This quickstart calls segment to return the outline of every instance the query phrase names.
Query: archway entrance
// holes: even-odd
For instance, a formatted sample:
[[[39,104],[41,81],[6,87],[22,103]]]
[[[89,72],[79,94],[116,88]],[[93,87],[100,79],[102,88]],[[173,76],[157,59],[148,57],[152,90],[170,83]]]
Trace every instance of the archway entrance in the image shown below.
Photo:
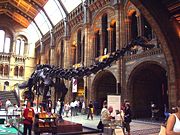
[[[100,71],[102,72],[98,73],[93,82],[93,87],[95,96],[95,100],[98,104],[98,106],[101,110],[103,102],[105,100],[107,100],[107,95],[114,94],[116,94],[116,79],[114,75],[110,72],[105,70],[106,71]]]
[[[131,76],[131,83],[129,84],[132,96],[132,107],[133,113],[135,118],[146,118],[151,117],[151,102],[152,102],[158,107],[156,108],[160,111],[156,114],[160,117],[164,117],[164,113],[163,115],[165,104],[168,108],[168,104],[167,85],[167,81],[166,72],[163,68],[156,64],[146,63],[148,64],[142,64],[135,69]]]

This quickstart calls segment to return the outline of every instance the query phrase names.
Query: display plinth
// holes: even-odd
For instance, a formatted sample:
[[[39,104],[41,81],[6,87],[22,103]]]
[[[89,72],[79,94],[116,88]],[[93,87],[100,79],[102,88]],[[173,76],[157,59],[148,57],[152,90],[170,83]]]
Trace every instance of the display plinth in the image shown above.
[[[57,133],[61,133],[76,132],[82,132],[82,124],[80,124],[68,121],[64,120],[63,121],[56,123],[57,128],[56,129]]]

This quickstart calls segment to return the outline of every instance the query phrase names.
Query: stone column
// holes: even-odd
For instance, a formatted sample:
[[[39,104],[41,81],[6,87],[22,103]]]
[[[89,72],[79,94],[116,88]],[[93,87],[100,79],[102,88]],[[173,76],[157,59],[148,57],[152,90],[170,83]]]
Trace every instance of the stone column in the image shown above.
[[[92,48],[94,51],[92,53],[91,59],[94,60],[95,59],[97,50],[96,49],[97,42],[97,38],[94,33],[92,37],[91,36],[92,44]]]
[[[136,13],[137,22],[138,36],[142,36],[142,26],[143,28],[142,23],[142,19],[140,13]]]
[[[112,52],[112,34],[113,30],[110,26],[107,30],[108,30],[108,53]]]
[[[126,32],[127,35],[126,40],[127,38],[126,42],[128,43],[131,39],[131,21],[129,17],[127,17],[125,21],[126,25],[126,30],[127,34]]]
[[[56,65],[56,58],[55,51],[55,47],[54,46],[50,48],[50,64],[52,65]]]
[[[129,34],[130,32],[130,22],[128,17],[125,17],[125,12],[124,14],[123,8],[124,8],[122,3],[120,3],[120,9],[118,10],[119,14],[118,18],[119,18],[116,25],[117,25],[117,30],[116,34],[117,38],[116,44],[120,46],[117,47],[117,49],[122,49],[126,45],[130,38]],[[125,76],[124,62],[124,59],[120,59],[120,60],[116,62],[118,66],[117,69],[118,67],[117,83],[118,92],[120,95],[120,92],[123,100],[124,97],[126,92],[126,88],[124,87],[126,87],[125,78],[124,80]]]
[[[100,41],[100,55],[103,55],[104,53],[104,37],[105,37],[103,32],[102,31],[102,30],[99,31]]]
[[[64,68],[66,68],[70,67],[71,61],[71,50],[69,38],[66,38],[64,41],[64,50],[65,48],[64,57]]]
[[[14,36],[13,41],[12,47],[11,45],[10,47],[10,53],[15,54],[16,52],[16,38]]]
[[[72,59],[71,63],[72,65],[76,64],[77,58],[77,50],[76,52],[77,47],[73,45],[69,48],[71,48],[71,61]]]
[[[91,64],[92,62],[92,58],[94,57],[93,54],[93,50],[92,52],[93,48],[93,45],[94,47],[92,36],[90,35],[90,31],[89,24],[86,24],[84,27],[85,40],[85,44],[84,45],[85,49],[83,50],[85,50],[84,61],[84,65],[87,66]]]

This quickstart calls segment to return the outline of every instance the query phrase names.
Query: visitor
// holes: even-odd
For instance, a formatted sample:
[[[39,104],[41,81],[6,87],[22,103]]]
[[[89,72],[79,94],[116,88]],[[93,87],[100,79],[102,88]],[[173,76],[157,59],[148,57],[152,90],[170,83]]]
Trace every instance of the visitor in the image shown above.
[[[108,109],[107,108],[107,104],[106,103],[104,104],[103,102],[103,107],[101,111],[101,121],[103,125],[103,126],[100,127],[103,129],[101,129],[103,132],[104,128],[105,127],[109,126],[109,122],[110,123],[112,118]]]
[[[74,113],[76,117],[78,114],[77,115],[79,106],[79,101],[76,99],[74,102],[74,107],[75,105],[74,109]]]
[[[69,102],[67,102],[64,106],[65,117],[68,117],[68,115],[70,108]]]
[[[61,103],[59,98],[56,104],[56,113],[58,114],[60,110],[61,104]]]
[[[167,108],[166,104],[164,104],[164,112],[165,120],[164,121],[166,122],[168,118],[170,115],[170,114]]]
[[[0,111],[1,109],[3,104],[1,98],[0,101]]]
[[[82,108],[81,113],[84,114],[86,113],[86,108],[85,103],[86,102],[82,101]]]
[[[82,107],[82,101],[79,101],[79,105],[78,112],[81,113]]]
[[[7,99],[5,105],[5,109],[8,111],[9,108],[12,104],[10,100],[11,99]]]
[[[25,98],[24,105],[25,107],[27,105],[28,99],[29,98]]]
[[[88,120],[90,115],[91,116],[91,120],[93,120],[93,109],[94,111],[92,101],[90,101],[88,107],[88,113],[87,118]]]
[[[23,135],[27,135],[27,131],[28,131],[28,135],[31,135],[31,132],[33,123],[34,115],[35,115],[34,110],[31,106],[31,102],[29,100],[27,103],[27,107],[25,109],[23,113],[24,121],[23,119],[24,127]]]
[[[18,115],[18,105],[17,104],[13,104],[13,115]]]
[[[96,115],[100,114],[98,113],[99,105],[98,101],[94,101],[94,114]]]
[[[70,104],[71,112],[71,116],[75,116],[75,105],[73,100]]]
[[[52,110],[52,100],[49,98],[47,102],[47,112],[51,112]]]
[[[130,135],[130,122],[132,121],[131,118],[131,114],[132,116],[131,111],[130,104],[128,101],[125,105],[124,119],[124,125],[126,129],[126,130],[128,133],[128,135]]]
[[[177,112],[171,114],[168,119],[166,129],[166,134],[169,135],[180,135],[180,101],[179,99],[176,109],[177,107]]]

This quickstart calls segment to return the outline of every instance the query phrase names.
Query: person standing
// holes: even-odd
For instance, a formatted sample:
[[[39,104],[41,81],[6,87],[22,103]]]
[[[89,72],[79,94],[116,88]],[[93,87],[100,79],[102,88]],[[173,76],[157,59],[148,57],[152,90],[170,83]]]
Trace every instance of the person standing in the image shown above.
[[[47,112],[51,112],[52,110],[52,100],[49,98],[47,102]]]
[[[31,135],[31,132],[33,123],[34,115],[35,115],[34,110],[35,109],[31,108],[31,103],[29,100],[27,103],[27,107],[25,109],[23,113],[24,121],[23,120],[24,126],[24,128],[23,135],[27,135],[27,131],[28,131],[28,135]]]
[[[25,107],[27,105],[28,99],[29,98],[25,98],[24,105]]]
[[[69,102],[67,102],[64,106],[64,108],[65,116],[68,117],[68,115],[70,108]]]
[[[131,117],[132,117],[130,105],[131,104],[127,102],[125,105],[124,119],[124,125],[126,129],[126,130],[128,133],[128,135],[130,135],[130,122],[132,121]]]
[[[12,104],[10,100],[11,99],[7,99],[5,105],[5,109],[8,111],[9,108]]]
[[[60,100],[59,98],[56,104],[56,113],[58,114],[59,113],[61,104]]]
[[[179,99],[176,109],[177,107],[177,111],[169,116],[167,123],[166,130],[166,134],[169,135],[180,135],[180,101]]]
[[[75,116],[75,105],[73,100],[70,104],[71,112],[71,116]]]
[[[1,98],[0,100],[0,111],[1,109],[1,108],[3,104]]]
[[[86,110],[85,103],[86,102],[82,101],[82,108],[81,113],[83,114],[87,113],[85,112]]]
[[[108,125],[110,122],[111,118],[112,118],[108,109],[107,110],[107,105],[103,105],[103,107],[101,111],[101,119],[102,123],[104,126],[108,126]]]
[[[87,118],[88,120],[90,115],[91,116],[91,120],[93,120],[93,105],[91,100],[88,106],[88,113]]]

